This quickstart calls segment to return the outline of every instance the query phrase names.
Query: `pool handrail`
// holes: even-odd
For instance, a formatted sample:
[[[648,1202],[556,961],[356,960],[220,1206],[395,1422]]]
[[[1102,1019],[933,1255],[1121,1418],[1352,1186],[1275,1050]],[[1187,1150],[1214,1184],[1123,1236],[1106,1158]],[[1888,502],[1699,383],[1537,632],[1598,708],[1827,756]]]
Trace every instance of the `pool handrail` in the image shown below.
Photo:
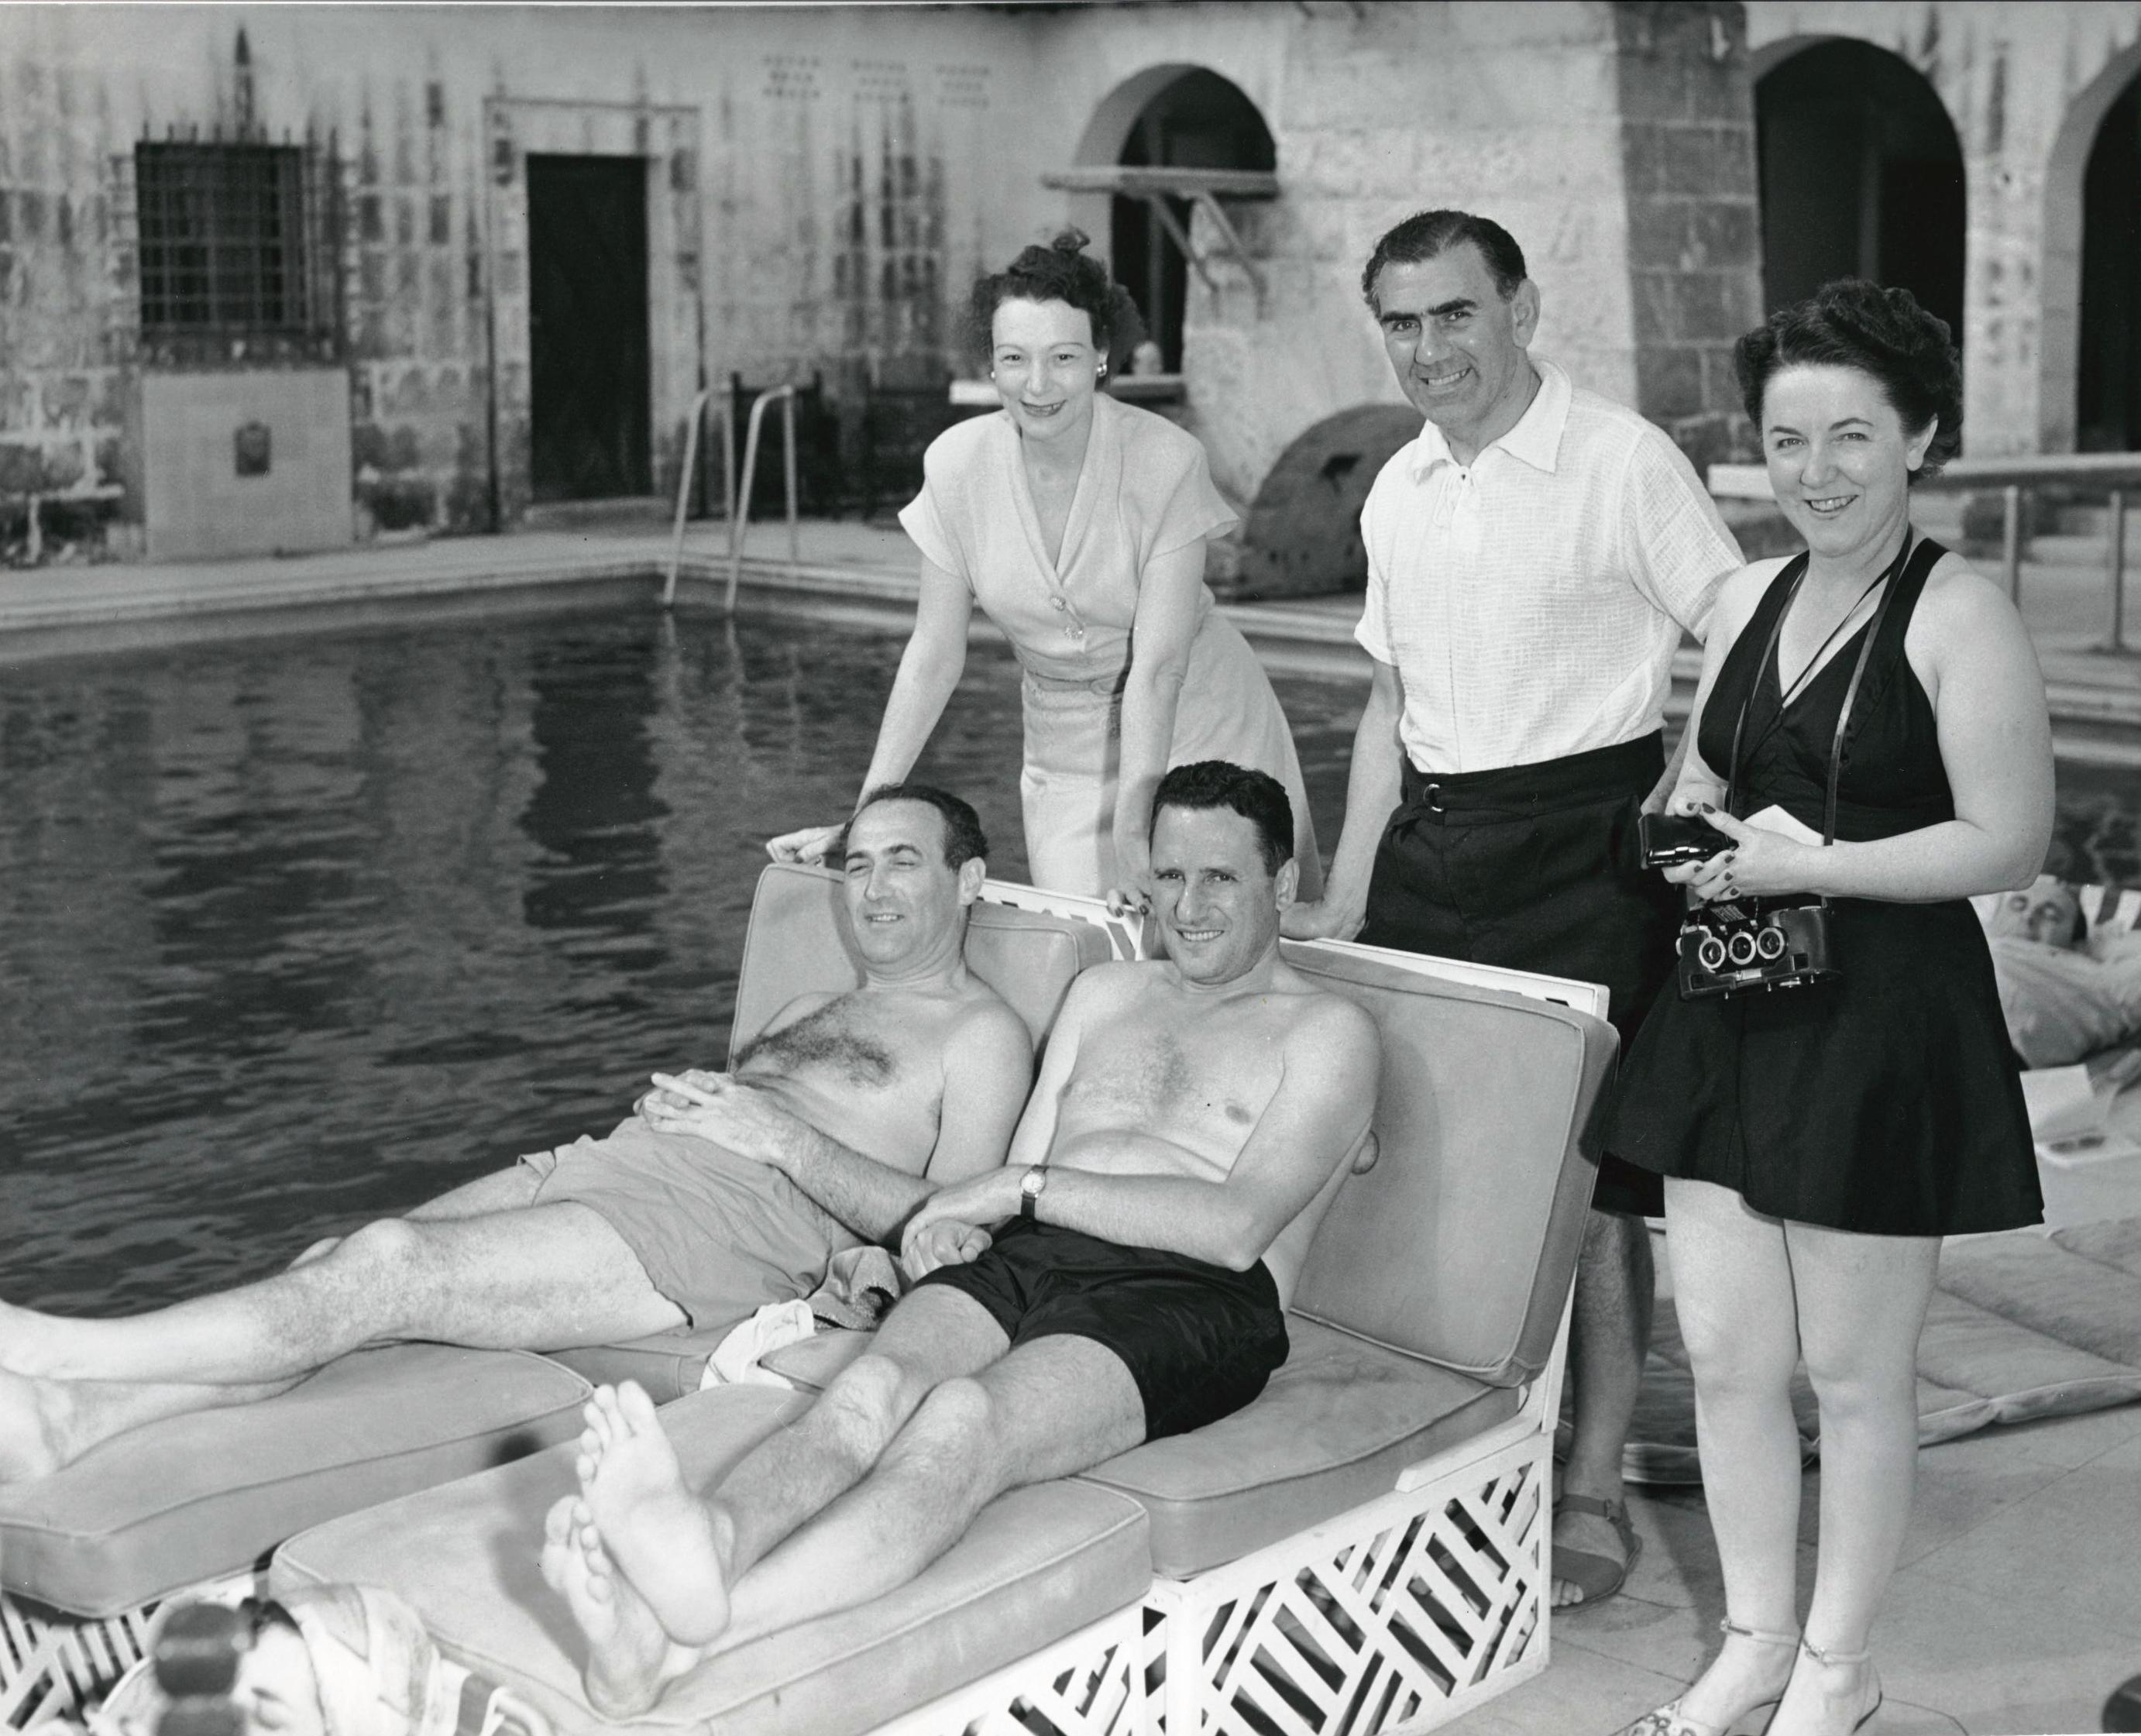
[[[741,477],[731,514],[729,564],[724,603],[725,613],[735,614],[762,421],[768,406],[776,400],[782,405],[785,506],[790,541],[790,565],[791,575],[800,568],[795,401],[796,387],[791,383],[770,388],[756,396],[749,415]]]

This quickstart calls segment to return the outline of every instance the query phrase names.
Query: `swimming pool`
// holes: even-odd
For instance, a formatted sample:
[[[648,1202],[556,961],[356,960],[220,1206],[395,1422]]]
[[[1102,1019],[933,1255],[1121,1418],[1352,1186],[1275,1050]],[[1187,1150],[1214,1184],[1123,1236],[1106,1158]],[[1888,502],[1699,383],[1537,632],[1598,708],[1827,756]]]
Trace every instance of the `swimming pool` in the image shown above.
[[[268,1272],[303,1244],[622,1118],[652,1068],[716,1064],[725,1052],[746,913],[767,834],[843,811],[864,765],[902,643],[894,635],[800,618],[720,619],[578,613],[251,642],[14,667],[0,694],[0,1281],[9,1300],[71,1310],[127,1309]],[[983,815],[1000,875],[1024,878],[1017,804],[1018,675],[1006,649],[979,644],[922,773],[969,796]],[[2063,768],[2060,858],[2089,877],[2135,879],[2135,779]],[[1281,676],[1325,853],[1336,843],[1359,687]]]
[[[406,1206],[529,1151],[613,1125],[657,1068],[717,1064],[725,1052],[746,913],[767,834],[844,810],[865,763],[902,643],[897,637],[799,619],[723,621],[639,613],[564,615],[210,646],[12,668],[0,696],[0,1263],[8,1299],[72,1310],[128,1308],[267,1272],[308,1239]],[[1024,878],[1016,781],[1019,735],[1016,668],[1002,648],[980,645],[922,773],[967,794],[982,812],[999,873]],[[1336,822],[1354,701],[1345,690],[1292,681],[1285,693]]]

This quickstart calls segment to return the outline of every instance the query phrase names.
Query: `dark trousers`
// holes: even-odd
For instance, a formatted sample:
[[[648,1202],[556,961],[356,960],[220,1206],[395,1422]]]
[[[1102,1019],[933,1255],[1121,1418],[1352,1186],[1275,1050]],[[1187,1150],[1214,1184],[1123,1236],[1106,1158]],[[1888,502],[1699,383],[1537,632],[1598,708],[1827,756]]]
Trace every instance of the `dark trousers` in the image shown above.
[[[1684,898],[1656,871],[1641,868],[1637,820],[1642,802],[1663,775],[1662,735],[1655,733],[1636,740],[1548,761],[1457,775],[1428,775],[1405,763],[1400,804],[1390,817],[1376,859],[1361,942],[1603,983],[1610,992],[1609,1015],[1626,1052],[1651,1003],[1671,977]],[[1661,1177],[1604,1155],[1593,1202],[1599,1208],[1656,1217],[1663,1211]]]

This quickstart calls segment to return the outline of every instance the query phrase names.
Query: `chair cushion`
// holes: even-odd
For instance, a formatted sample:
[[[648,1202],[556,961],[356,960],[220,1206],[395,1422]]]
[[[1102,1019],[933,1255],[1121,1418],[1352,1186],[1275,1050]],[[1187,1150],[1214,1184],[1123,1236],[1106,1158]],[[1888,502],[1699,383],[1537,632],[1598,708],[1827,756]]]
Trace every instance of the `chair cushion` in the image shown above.
[[[797,864],[774,863],[760,873],[746,939],[731,1030],[731,1054],[757,1035],[780,1010],[801,994],[846,991],[858,986],[862,976],[840,909],[841,876],[829,870]],[[966,954],[967,965],[1022,1016],[1036,1045],[1044,1040],[1071,981],[1082,968],[1114,956],[1109,936],[1094,922],[979,902],[971,908]]]
[[[415,1344],[351,1354],[281,1396],[251,1404],[173,1418],[141,1427],[101,1444],[54,1476],[0,1488],[0,1554],[6,1588],[62,1610],[97,1617],[120,1613],[201,1580],[248,1569],[281,1540],[307,1527],[496,1464],[577,1434],[588,1385],[567,1370],[535,1355]]]
[[[838,1736],[864,1731],[1139,1600],[1150,1582],[1144,1516],[1133,1502],[1085,1483],[1056,1483],[1011,1492],[987,1507],[960,1542],[909,1586],[859,1608],[819,1619],[721,1654],[680,1679],[634,1726],[737,1736]],[[274,1559],[271,1587],[342,1579],[380,1586],[406,1598],[448,1654],[484,1676],[515,1689],[552,1720],[560,1735],[610,1728],[585,1704],[569,1620],[539,1574],[538,1552],[544,1512],[573,1486],[570,1447],[323,1526],[286,1544]],[[721,1475],[768,1433],[800,1414],[809,1401],[768,1389],[731,1387],[692,1395],[662,1412],[689,1476],[701,1485]]]
[[[1558,1326],[1596,1172],[1579,1147],[1614,1055],[1614,1034],[1605,1022],[1557,1003],[1444,980],[1372,950],[1322,942],[1285,947],[1294,967],[1367,1007],[1381,1029],[1385,1050],[1375,1122],[1381,1158],[1368,1172],[1347,1178],[1319,1228],[1292,1302],[1296,1311],[1500,1386],[1519,1384],[1546,1366]]]
[[[1518,1393],[1424,1362],[1295,1316],[1288,1317],[1291,1353],[1260,1396],[1243,1411],[1194,1431],[1141,1446],[1084,1474],[1085,1478],[1139,1501],[1150,1517],[1154,1572],[1179,1579],[1238,1558],[1392,1491],[1403,1468],[1479,1434],[1517,1412]]]

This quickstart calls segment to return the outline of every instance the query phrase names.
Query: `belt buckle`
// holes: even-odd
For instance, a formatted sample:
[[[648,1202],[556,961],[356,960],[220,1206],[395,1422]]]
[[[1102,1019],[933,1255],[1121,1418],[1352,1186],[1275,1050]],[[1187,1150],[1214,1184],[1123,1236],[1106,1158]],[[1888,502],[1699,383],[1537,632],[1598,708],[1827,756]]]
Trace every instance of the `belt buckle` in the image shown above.
[[[1426,787],[1426,802],[1429,811],[1438,815],[1444,814],[1445,810],[1441,801],[1441,786],[1438,781],[1430,781]]]

